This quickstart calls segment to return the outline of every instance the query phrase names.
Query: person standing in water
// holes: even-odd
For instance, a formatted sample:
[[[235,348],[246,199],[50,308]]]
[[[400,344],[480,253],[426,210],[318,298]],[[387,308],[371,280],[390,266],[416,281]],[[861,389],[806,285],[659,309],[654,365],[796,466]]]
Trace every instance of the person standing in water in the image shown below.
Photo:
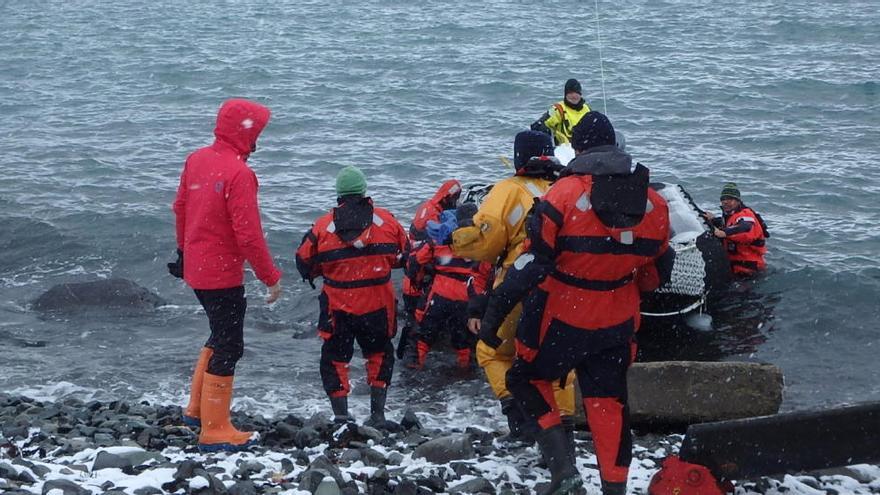
[[[184,280],[194,291],[208,317],[211,334],[201,351],[192,377],[190,400],[184,411],[184,422],[191,426],[200,426],[199,448],[204,451],[224,450],[231,451],[240,450],[257,443],[257,433],[239,431],[230,423],[230,408],[236,364],[244,352],[244,318],[247,305],[243,283],[245,260],[251,265],[257,276],[269,289],[268,303],[274,303],[281,295],[281,271],[276,267],[264,237],[257,198],[258,184],[256,175],[246,161],[256,149],[257,139],[269,120],[271,111],[264,106],[242,98],[225,101],[218,112],[214,143],[191,154],[186,160],[173,206],[176,219],[178,260],[167,265],[171,274]]]
[[[365,175],[357,167],[347,166],[340,171],[336,179],[337,206],[317,220],[305,235],[296,253],[296,266],[303,279],[312,283],[317,276],[324,278],[319,301],[318,333],[323,340],[320,359],[320,375],[337,422],[349,422],[348,399],[350,388],[348,371],[356,339],[366,360],[367,381],[371,391],[369,424],[381,427],[385,424],[384,410],[395,359],[392,341],[397,329],[395,292],[391,280],[391,269],[402,268],[407,256],[408,240],[404,229],[390,212],[373,204],[373,200],[366,196],[367,186]]]

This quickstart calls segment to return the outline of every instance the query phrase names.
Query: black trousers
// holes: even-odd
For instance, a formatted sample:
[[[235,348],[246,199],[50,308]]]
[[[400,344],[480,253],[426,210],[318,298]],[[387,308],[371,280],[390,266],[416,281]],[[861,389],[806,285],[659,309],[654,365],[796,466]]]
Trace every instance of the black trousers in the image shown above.
[[[387,388],[391,381],[394,362],[394,351],[389,328],[387,308],[362,315],[356,315],[338,311],[333,314],[332,333],[324,335],[325,339],[321,349],[320,372],[324,388],[328,395],[332,397],[347,396],[350,390],[348,371],[349,363],[353,356],[355,339],[367,361],[367,383],[372,387]]]
[[[205,290],[199,289],[194,289],[195,294],[203,307],[208,317],[211,334],[204,346],[213,349],[213,354],[207,366],[207,372],[213,375],[222,376],[234,376],[237,361],[242,357],[244,348],[243,329],[247,303],[243,285],[234,288]]]
[[[434,295],[428,304],[418,330],[419,340],[431,345],[435,344],[441,337],[444,332],[449,332],[452,347],[456,350],[473,348],[476,343],[476,337],[467,330],[467,301],[455,301]]]

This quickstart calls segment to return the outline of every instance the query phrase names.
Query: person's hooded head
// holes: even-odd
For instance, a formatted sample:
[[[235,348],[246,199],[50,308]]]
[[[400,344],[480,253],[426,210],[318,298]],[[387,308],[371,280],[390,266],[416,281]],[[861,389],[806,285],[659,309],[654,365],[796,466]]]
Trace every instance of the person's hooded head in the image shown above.
[[[603,113],[596,111],[590,111],[584,115],[572,131],[571,144],[576,153],[581,153],[597,147],[616,144],[616,138],[615,131],[609,119]]]
[[[362,197],[365,196],[367,187],[366,179],[362,171],[356,167],[352,166],[346,166],[337,174],[336,181],[336,191],[337,197],[356,196]]]
[[[214,134],[217,139],[231,146],[246,158],[251,153],[256,150],[256,143],[259,136],[269,121],[271,113],[268,108],[258,103],[244,99],[231,99],[224,102],[218,112]]]

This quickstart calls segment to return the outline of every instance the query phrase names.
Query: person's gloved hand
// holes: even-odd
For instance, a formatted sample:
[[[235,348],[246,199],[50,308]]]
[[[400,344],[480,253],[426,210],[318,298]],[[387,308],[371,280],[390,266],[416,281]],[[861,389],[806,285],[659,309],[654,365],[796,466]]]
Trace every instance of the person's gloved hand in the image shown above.
[[[544,133],[552,136],[552,132],[545,124],[542,120],[538,120],[531,124],[530,128],[532,131],[536,131]]]
[[[454,230],[458,227],[454,210],[444,210],[440,216],[440,222],[430,221],[427,222],[426,229],[428,236],[438,244],[445,244]]]
[[[177,278],[183,278],[183,262],[183,253],[181,249],[177,249],[177,255],[178,257],[176,261],[171,263],[167,263],[168,270],[171,275]]]

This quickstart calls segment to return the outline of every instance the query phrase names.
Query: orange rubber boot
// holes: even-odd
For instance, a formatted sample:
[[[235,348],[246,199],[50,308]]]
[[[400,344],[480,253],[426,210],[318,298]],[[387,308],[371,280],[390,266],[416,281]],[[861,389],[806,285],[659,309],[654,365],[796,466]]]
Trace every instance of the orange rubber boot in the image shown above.
[[[422,369],[426,361],[427,356],[430,351],[430,346],[427,342],[419,341],[417,344],[417,369]]]
[[[199,437],[199,450],[204,452],[221,451],[240,451],[256,444],[259,438],[258,432],[243,432],[236,429],[230,422],[230,406],[233,387],[233,376],[218,376],[205,372],[204,377],[201,405],[201,415],[202,425]]]
[[[207,368],[208,363],[213,353],[213,349],[204,346],[201,351],[192,376],[190,400],[183,413],[183,421],[186,426],[193,427],[201,427],[201,398],[203,382],[203,376]]]

